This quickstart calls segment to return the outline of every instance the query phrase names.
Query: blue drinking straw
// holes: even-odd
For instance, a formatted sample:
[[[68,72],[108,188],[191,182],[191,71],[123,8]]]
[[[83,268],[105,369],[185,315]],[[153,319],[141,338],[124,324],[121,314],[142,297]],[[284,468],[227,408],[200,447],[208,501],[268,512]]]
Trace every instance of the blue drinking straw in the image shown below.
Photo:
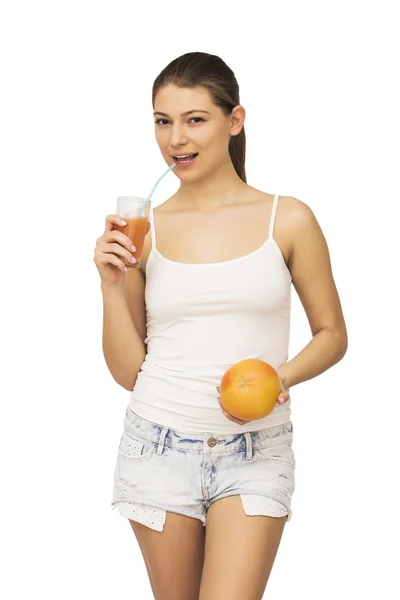
[[[176,163],[173,163],[162,176],[158,179],[149,195],[140,212],[139,217],[142,217],[147,205],[151,198],[156,188],[165,175],[167,175],[171,169],[173,169],[176,165]]]

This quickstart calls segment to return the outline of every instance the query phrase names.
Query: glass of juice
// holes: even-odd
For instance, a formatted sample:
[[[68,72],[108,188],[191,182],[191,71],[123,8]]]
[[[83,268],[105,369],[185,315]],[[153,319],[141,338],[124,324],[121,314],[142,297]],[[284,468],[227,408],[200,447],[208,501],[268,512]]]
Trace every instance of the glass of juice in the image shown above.
[[[147,230],[149,207],[149,202],[142,216],[140,216],[143,207],[147,201],[145,198],[133,196],[117,196],[117,214],[126,221],[127,225],[114,225],[114,228],[121,232],[131,239],[136,249],[133,255],[137,262],[133,264],[128,262],[123,259],[127,267],[139,267],[141,263],[142,253]]]

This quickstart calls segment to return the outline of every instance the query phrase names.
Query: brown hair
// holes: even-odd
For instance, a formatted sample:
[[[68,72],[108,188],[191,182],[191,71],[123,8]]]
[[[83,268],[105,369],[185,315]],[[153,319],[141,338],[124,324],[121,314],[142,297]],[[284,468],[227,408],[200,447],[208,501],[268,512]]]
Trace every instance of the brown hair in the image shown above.
[[[180,87],[189,87],[204,86],[209,92],[214,104],[220,108],[227,117],[236,105],[240,104],[239,95],[239,87],[235,75],[222,59],[217,56],[200,52],[191,52],[183,55],[175,59],[164,68],[154,81],[152,93],[152,99],[153,109],[157,92],[162,88],[170,84]],[[243,126],[239,135],[232,136],[229,145],[229,152],[234,168],[241,179],[246,183],[245,162],[246,138]]]

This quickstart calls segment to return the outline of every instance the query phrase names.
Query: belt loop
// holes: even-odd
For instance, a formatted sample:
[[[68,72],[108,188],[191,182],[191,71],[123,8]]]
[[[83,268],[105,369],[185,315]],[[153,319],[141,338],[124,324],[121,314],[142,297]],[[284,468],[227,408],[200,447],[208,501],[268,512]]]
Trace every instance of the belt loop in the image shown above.
[[[158,446],[156,452],[156,454],[161,455],[163,452],[165,438],[168,432],[168,428],[164,427],[163,427],[160,435],[159,440]]]
[[[252,460],[253,451],[252,450],[252,443],[251,434],[250,432],[246,432],[245,434],[246,444],[246,460]]]

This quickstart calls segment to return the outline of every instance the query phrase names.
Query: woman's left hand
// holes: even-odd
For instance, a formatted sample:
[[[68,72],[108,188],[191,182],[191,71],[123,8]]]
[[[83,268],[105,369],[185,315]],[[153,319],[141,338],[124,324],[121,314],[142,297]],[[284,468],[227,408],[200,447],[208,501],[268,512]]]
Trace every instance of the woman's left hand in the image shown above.
[[[223,408],[220,395],[218,395],[218,401],[222,411],[225,416],[230,420],[240,425],[244,425],[249,422],[255,419],[245,420],[236,418],[231,415]],[[283,385],[281,377],[279,375],[280,383],[280,391],[278,397],[277,404],[282,405],[289,400],[289,390],[285,389]],[[217,390],[218,394],[220,394],[220,388],[218,385]]]

